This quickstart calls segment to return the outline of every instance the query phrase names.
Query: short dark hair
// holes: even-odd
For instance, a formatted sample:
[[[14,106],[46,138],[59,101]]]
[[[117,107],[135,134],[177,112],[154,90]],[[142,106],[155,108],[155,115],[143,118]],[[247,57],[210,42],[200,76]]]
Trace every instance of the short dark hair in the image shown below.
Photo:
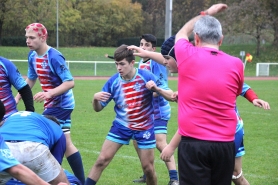
[[[59,126],[60,124],[60,123],[56,117],[51,115],[44,115],[44,117],[58,124]]]
[[[0,99],[0,121],[2,121],[2,118],[3,120],[5,113],[6,115],[6,110],[4,105],[2,101]]]
[[[151,42],[152,46],[152,47],[156,47],[157,41],[156,37],[154,35],[150,34],[144,34],[140,37],[140,41],[143,39],[147,41],[147,42]]]
[[[135,56],[133,55],[133,51],[128,49],[128,47],[127,49],[128,45],[124,45],[124,44],[120,46],[115,50],[114,55],[114,60],[116,61],[120,61],[124,59],[126,59],[130,64],[132,60],[135,60]]]

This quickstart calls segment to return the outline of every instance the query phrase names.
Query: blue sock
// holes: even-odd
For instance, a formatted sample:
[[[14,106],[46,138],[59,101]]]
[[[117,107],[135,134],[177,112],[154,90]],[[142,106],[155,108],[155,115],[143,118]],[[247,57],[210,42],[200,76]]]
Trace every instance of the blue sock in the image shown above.
[[[177,170],[169,170],[169,175],[170,179],[177,180],[178,180],[178,177]]]
[[[84,185],[96,185],[96,182],[93,180],[89,178],[87,178]]]
[[[147,175],[143,174],[143,177],[146,181],[146,176]]]
[[[80,151],[77,152],[73,154],[68,157],[67,156],[67,160],[75,176],[79,179],[82,184],[86,183],[85,182],[85,177],[84,172],[83,165],[80,153],[78,152]]]

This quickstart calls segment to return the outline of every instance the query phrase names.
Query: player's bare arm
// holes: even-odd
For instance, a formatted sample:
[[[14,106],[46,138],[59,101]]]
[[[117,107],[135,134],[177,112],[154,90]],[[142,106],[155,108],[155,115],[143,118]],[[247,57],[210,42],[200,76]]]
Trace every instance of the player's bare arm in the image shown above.
[[[49,89],[48,91],[44,92],[38,92],[38,93],[34,95],[34,101],[41,103],[42,102],[46,100],[59,95],[62,94],[71,89],[74,87],[74,81],[68,81],[64,82],[60,85],[57,87],[53,89]]]
[[[176,148],[177,148],[179,144],[181,139],[181,135],[180,135],[177,130],[176,132],[169,144],[164,148],[160,155],[160,157],[163,161],[168,162],[169,162],[171,157],[174,153]]]
[[[105,102],[110,98],[111,94],[106,92],[97,92],[99,93],[95,93],[93,99],[92,103],[93,105],[94,110],[97,112],[101,111],[103,108],[103,107],[100,102],[103,101],[101,102]]]
[[[48,185],[50,184],[44,181],[39,177],[32,171],[28,168],[21,164],[18,165],[14,166],[6,170],[6,172],[7,172],[17,179],[21,181],[26,184],[31,185]]]
[[[181,38],[186,38],[184,39],[189,40],[189,36],[190,36],[193,30],[194,25],[198,19],[200,19],[202,15],[200,15],[193,18],[184,25],[179,31],[176,35],[175,42],[176,42]],[[219,3],[221,4],[216,4],[211,6],[210,8],[203,12],[208,15],[212,15],[211,16],[216,14],[220,12],[225,10],[228,6],[225,4]]]
[[[30,86],[31,90],[34,85],[35,85],[36,81],[37,80],[32,80],[28,78],[26,79],[26,83]],[[16,96],[15,95],[15,100],[17,104],[18,104],[21,99],[21,96],[18,92]]]
[[[170,101],[174,101],[176,100],[172,99],[172,96],[174,92],[173,91],[169,89],[169,90],[162,89],[158,87],[157,86],[155,82],[151,80],[150,81],[146,83],[146,88],[148,88],[150,90],[154,91],[158,94],[162,96],[167,100]]]
[[[149,58],[163,65],[164,65],[164,58],[161,54],[161,53],[156,52],[152,51],[148,51],[136,46],[132,45],[130,46],[127,47],[127,48],[134,51],[133,55],[136,56],[138,56],[142,58]]]

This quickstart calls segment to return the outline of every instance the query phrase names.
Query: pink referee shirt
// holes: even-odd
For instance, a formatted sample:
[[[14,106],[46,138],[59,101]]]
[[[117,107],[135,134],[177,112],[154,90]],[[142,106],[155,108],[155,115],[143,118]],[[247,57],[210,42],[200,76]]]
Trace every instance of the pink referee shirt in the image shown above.
[[[241,60],[216,49],[203,47],[195,47],[185,39],[179,39],[175,46],[175,53],[178,64],[178,90],[179,94],[178,105],[178,115],[179,135],[186,136],[202,140],[230,142],[234,140],[235,131],[237,122],[237,118],[235,112],[236,97],[241,94],[244,79],[243,64]]]

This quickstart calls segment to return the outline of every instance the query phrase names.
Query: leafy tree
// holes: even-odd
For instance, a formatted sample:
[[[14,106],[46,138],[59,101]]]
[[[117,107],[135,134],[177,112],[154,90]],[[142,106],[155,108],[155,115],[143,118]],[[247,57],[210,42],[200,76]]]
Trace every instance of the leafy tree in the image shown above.
[[[224,31],[228,32],[230,34],[244,34],[249,35],[256,39],[256,55],[259,56],[262,37],[263,35],[263,30],[266,29],[267,25],[270,23],[268,15],[269,15],[269,11],[268,10],[263,8],[263,6],[261,2],[257,0],[244,0],[239,3],[234,3],[231,7],[230,5],[228,9],[225,13],[225,21],[223,21],[223,25]]]
[[[187,21],[188,21],[199,14],[202,10],[204,10],[208,8],[210,4],[210,0],[186,0],[188,1],[180,0],[176,0],[174,1],[173,2],[173,34],[177,33]]]
[[[87,44],[99,46],[115,46],[118,38],[136,36],[141,34],[141,27],[143,19],[142,14],[141,6],[138,2],[133,4],[130,0],[89,0],[91,1],[81,2],[78,8],[82,13],[82,17],[79,24],[80,28],[85,28],[82,30],[75,30],[84,36],[86,36],[87,41],[83,40],[83,44]]]
[[[269,14],[271,22],[272,27],[274,31],[274,37],[273,44],[274,46],[278,46],[278,5],[277,0],[265,0],[261,1],[263,2],[267,10],[269,10]]]
[[[5,28],[4,29],[4,24],[10,20],[6,20],[9,18],[9,13],[12,9],[13,10],[14,5],[17,3],[16,0],[15,1],[9,0],[1,0],[0,3],[0,46],[1,44],[2,33]]]

